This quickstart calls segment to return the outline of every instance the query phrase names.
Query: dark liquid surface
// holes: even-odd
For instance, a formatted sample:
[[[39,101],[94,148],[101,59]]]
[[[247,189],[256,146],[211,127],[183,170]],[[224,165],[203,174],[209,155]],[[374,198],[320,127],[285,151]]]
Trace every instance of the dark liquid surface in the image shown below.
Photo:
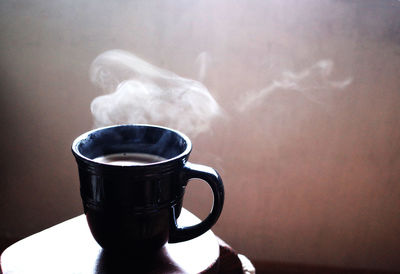
[[[160,162],[166,160],[165,158],[156,155],[141,153],[116,153],[118,154],[114,154],[104,155],[93,159],[94,161],[106,164],[122,166],[143,165]]]

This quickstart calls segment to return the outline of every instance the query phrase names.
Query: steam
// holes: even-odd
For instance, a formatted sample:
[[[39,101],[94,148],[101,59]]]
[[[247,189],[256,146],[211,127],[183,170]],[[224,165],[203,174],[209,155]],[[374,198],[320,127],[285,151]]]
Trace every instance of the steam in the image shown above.
[[[333,61],[329,60],[320,60],[315,64],[308,68],[298,73],[295,73],[288,71],[283,72],[280,79],[272,82],[271,84],[257,92],[249,93],[244,96],[239,102],[241,102],[236,106],[240,112],[245,112],[248,108],[253,107],[267,100],[270,95],[280,90],[289,90],[300,93],[308,100],[314,103],[323,105],[325,103],[320,99],[324,95],[320,93],[326,90],[326,92],[339,89],[343,89],[353,82],[351,77],[338,81],[328,80],[331,74],[334,66]]]
[[[181,77],[167,70],[159,68],[128,52],[120,50],[111,50],[100,54],[93,62],[90,69],[90,78],[92,82],[106,93],[96,98],[91,102],[91,110],[94,121],[94,126],[98,127],[116,124],[148,123],[170,127],[181,131],[189,135],[194,136],[209,129],[212,119],[221,113],[220,107],[203,84],[197,81]],[[204,79],[207,55],[201,54],[198,58],[200,69],[199,78]]]
[[[210,62],[211,62],[211,58],[209,54],[206,52],[201,52],[196,59],[195,63],[198,67],[198,79],[199,81],[203,81],[205,79],[206,73],[207,70]]]

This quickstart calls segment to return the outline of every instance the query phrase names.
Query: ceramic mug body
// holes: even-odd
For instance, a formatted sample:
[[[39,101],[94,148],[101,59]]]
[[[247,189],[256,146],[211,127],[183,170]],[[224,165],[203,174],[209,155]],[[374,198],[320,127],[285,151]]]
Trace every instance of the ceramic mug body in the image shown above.
[[[72,151],[78,165],[80,184],[80,189],[83,206],[91,232],[96,241],[105,249],[116,250],[126,249],[135,252],[147,252],[156,251],[167,242],[178,242],[188,240],[203,234],[215,224],[222,210],[224,198],[224,190],[222,180],[215,170],[206,166],[189,163],[188,159],[192,148],[190,139],[183,134],[174,130],[162,127],[149,125],[118,125],[98,129],[82,134],[73,142]],[[181,228],[176,225],[176,220],[180,213],[186,186],[190,178],[199,178],[208,183],[213,191],[214,199],[213,209],[207,218],[199,224],[194,226]],[[150,163],[132,164],[127,165],[106,163],[96,160],[100,157],[115,154],[143,154],[156,156],[158,160]]]

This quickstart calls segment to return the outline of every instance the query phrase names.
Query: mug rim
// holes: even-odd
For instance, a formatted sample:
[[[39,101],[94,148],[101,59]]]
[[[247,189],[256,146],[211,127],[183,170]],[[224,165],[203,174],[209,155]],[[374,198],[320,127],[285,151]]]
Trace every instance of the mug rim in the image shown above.
[[[175,160],[183,158],[191,152],[192,148],[192,143],[187,135],[177,130],[170,128],[162,126],[149,124],[117,124],[114,125],[96,128],[86,132],[78,136],[73,142],[71,148],[74,156],[82,160],[91,164],[115,168],[125,168],[123,169],[132,168],[136,168],[156,166],[161,165],[167,163],[174,162]],[[102,130],[114,128],[127,127],[137,127],[135,126],[160,129],[166,131],[172,132],[183,139],[186,143],[186,147],[184,151],[177,155],[171,158],[165,159],[166,160],[136,165],[118,165],[99,162],[85,156],[80,152],[78,148],[79,144],[91,134]]]

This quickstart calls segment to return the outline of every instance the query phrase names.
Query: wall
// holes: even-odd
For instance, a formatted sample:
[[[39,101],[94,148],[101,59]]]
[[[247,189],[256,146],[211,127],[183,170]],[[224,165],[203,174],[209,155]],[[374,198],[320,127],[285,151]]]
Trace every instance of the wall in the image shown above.
[[[214,231],[239,251],[256,260],[400,270],[400,107],[400,1],[341,1],[337,0],[279,1],[43,1],[0,1],[0,122],[2,126],[0,140],[0,166],[2,177],[0,185],[0,239],[18,239],[82,213],[76,167],[69,146],[76,136],[93,127],[89,106],[91,101],[102,93],[89,82],[88,70],[93,59],[105,50],[118,48],[129,51],[155,65],[172,71],[184,77],[196,79],[199,73],[197,58],[204,51],[209,57],[204,83],[224,110],[224,115],[213,122],[211,131],[193,137],[194,149],[191,161],[211,165],[219,170],[225,182],[226,200],[224,211]],[[206,186],[192,182],[184,205],[202,217],[206,214],[211,200]]]

